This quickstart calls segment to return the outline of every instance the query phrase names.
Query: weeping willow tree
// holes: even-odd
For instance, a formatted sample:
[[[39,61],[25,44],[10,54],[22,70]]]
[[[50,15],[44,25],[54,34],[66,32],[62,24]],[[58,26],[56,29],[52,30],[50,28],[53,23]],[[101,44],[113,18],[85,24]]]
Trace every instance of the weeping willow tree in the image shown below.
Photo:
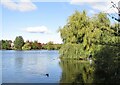
[[[100,50],[103,45],[118,45],[120,41],[120,37],[116,36],[115,35],[116,31],[113,29],[111,29],[110,21],[106,14],[105,13],[101,13],[97,14],[92,17],[88,17],[85,11],[81,12],[75,11],[75,13],[69,17],[66,24],[62,27],[61,27],[59,31],[60,31],[61,37],[64,43],[60,50],[61,59],[62,58],[78,59],[82,58],[80,57],[85,58],[91,54],[93,55]]]

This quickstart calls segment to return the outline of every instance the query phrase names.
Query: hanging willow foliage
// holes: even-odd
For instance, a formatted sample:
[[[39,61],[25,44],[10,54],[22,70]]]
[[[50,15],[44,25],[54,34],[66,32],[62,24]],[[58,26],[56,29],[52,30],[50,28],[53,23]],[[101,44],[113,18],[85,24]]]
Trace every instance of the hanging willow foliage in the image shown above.
[[[90,53],[91,54],[94,55],[96,52],[100,50],[103,45],[118,46],[120,42],[120,38],[119,36],[115,36],[116,30],[113,29],[113,26],[111,30],[111,26],[110,21],[106,14],[102,13],[97,14],[90,18],[85,11],[81,12],[75,11],[75,13],[69,17],[65,26],[61,27],[59,31],[60,31],[61,37],[64,43],[61,49],[60,50],[60,55],[62,56],[61,58],[77,59],[84,58],[88,57]]]

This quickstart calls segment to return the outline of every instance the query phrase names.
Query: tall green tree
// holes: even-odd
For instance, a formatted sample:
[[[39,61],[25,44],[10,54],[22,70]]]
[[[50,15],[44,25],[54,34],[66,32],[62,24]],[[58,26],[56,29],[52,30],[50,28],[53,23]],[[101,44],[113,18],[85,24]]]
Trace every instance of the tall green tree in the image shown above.
[[[22,36],[18,36],[15,38],[14,45],[17,50],[22,50],[22,46],[24,45],[24,40]]]
[[[110,21],[106,14],[104,13],[99,13],[90,18],[91,17],[88,17],[85,11],[81,12],[75,11],[75,13],[69,17],[65,26],[61,27],[59,31],[60,31],[61,37],[64,43],[64,44],[60,50],[60,54],[62,55],[67,53],[68,57],[70,52],[70,49],[71,51],[70,46],[72,46],[74,50],[72,54],[76,54],[76,55],[79,59],[80,56],[89,56],[90,53],[94,54],[98,50],[100,49],[102,45],[113,45],[113,42],[118,42],[117,39],[119,37],[115,37],[114,34],[114,30],[110,28]],[[76,52],[75,50],[76,48]],[[73,56],[75,57],[75,55]],[[77,46],[78,45],[80,46]]]

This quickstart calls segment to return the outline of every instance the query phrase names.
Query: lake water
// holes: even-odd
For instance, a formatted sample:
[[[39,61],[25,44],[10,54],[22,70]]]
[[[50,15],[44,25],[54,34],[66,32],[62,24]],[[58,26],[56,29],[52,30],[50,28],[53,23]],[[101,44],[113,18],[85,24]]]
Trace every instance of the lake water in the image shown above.
[[[24,51],[20,51],[8,50],[6,51],[0,51],[0,53],[2,57],[2,60],[0,57],[0,60],[2,63],[0,62],[0,71],[2,71],[2,74],[1,73],[0,76],[2,75],[2,79],[2,83],[77,83],[95,83],[93,82],[104,83],[110,82],[117,83],[115,82],[120,83],[120,71],[119,66],[120,64],[117,64],[120,62],[113,62],[113,60],[112,58],[110,62],[110,58],[109,56],[109,61],[104,59],[103,58],[100,62],[100,59],[98,59],[100,63],[99,63],[95,65],[90,65],[89,62],[76,61],[66,60],[60,60],[59,57],[59,52],[56,50],[50,50],[52,51],[44,50],[38,50]]]
[[[61,75],[62,72],[60,67],[59,65],[59,61],[58,57],[59,57],[58,51],[52,51],[43,50],[39,51],[2,51],[2,81],[4,83],[48,83],[46,82],[53,83],[58,83],[60,81]],[[49,76],[46,76],[46,74],[49,74]]]

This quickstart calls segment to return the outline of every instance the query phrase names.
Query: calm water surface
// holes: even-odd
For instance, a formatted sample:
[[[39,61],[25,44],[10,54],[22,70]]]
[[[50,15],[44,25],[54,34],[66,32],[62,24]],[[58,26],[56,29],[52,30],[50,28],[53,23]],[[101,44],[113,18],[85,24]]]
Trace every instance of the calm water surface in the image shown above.
[[[59,65],[59,61],[60,61],[58,57],[59,57],[58,51],[52,51],[42,50],[40,51],[2,51],[2,74],[3,74],[2,78],[2,82],[5,83],[43,83],[47,82],[52,83],[58,83],[60,81],[61,75],[61,67]],[[49,76],[46,76],[46,74],[49,74]]]

